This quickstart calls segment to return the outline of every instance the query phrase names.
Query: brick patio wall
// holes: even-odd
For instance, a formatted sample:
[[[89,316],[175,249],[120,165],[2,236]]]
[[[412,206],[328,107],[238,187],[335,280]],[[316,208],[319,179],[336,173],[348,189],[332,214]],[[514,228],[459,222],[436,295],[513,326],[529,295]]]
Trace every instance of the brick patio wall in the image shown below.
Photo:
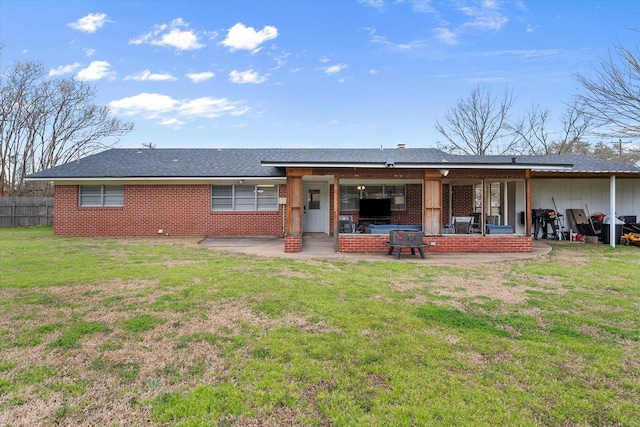
[[[424,237],[423,241],[427,244],[436,243],[424,249],[428,252],[447,253],[465,252],[474,253],[521,253],[532,252],[533,238],[524,236],[510,236],[505,235],[485,236],[463,235],[459,236],[451,235],[433,236]],[[389,248],[383,243],[389,240],[389,236],[385,234],[358,234],[352,235],[340,234],[339,239],[339,251],[345,253],[386,253]]]
[[[162,230],[166,234],[180,236],[283,236],[283,205],[277,211],[243,212],[211,212],[211,185],[124,185],[124,202],[122,207],[80,207],[78,200],[79,187],[74,185],[55,185],[54,232],[58,235],[93,236],[149,236],[158,234],[158,230]],[[279,193],[281,198],[286,195],[286,185],[280,185]]]
[[[284,239],[284,252],[287,253],[294,253],[301,252],[302,242],[302,237],[298,236],[286,236]]]

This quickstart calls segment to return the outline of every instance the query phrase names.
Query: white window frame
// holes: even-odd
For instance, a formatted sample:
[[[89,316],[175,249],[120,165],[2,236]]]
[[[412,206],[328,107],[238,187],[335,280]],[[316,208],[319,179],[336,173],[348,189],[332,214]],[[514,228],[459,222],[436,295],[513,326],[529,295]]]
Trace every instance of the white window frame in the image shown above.
[[[232,185],[211,185],[211,210],[215,212],[226,211],[242,212],[273,211],[278,211],[279,207],[278,202],[279,186],[274,184],[259,184],[253,185],[236,184]]]
[[[124,185],[79,185],[79,198],[78,202],[80,207],[122,207],[124,200]]]

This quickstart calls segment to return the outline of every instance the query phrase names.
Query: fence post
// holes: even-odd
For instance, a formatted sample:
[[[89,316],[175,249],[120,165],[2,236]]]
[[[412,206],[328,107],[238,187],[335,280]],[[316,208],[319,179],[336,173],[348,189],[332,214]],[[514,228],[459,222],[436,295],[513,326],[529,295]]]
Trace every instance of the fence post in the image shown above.
[[[12,205],[12,219],[11,224],[12,222],[12,226],[14,229],[17,225],[16,224],[16,206],[15,201]]]

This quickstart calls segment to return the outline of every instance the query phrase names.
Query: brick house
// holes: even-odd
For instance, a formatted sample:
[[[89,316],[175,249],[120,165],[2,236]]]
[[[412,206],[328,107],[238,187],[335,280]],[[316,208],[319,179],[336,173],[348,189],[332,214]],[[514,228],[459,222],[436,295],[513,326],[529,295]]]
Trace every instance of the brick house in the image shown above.
[[[532,249],[532,209],[552,208],[564,213],[565,209],[589,206],[589,210],[622,215],[640,214],[640,168],[582,156],[469,156],[448,154],[436,149],[398,149],[112,149],[30,175],[27,180],[54,182],[54,232],[58,235],[87,236],[151,236],[159,234],[189,236],[281,236],[285,252],[300,252],[305,234],[320,233],[333,236],[335,249],[344,252],[384,252],[389,227],[416,227],[422,230],[425,242],[432,245],[431,251],[454,252],[526,252]],[[461,217],[474,225],[474,230],[459,228]]]

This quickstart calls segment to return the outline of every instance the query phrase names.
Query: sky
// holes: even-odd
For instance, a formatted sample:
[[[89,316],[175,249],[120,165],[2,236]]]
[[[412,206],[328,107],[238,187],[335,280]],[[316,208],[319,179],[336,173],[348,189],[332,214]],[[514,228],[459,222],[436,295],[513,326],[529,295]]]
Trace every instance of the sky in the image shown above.
[[[116,147],[138,148],[147,143],[159,148],[392,148],[404,143],[409,148],[435,147],[443,138],[435,129],[436,120],[442,121],[448,110],[480,84],[498,96],[508,89],[517,98],[513,113],[516,117],[535,104],[549,109],[555,120],[550,129],[559,130],[558,118],[579,88],[575,80],[575,72],[590,76],[617,43],[632,48],[640,41],[640,3],[633,1],[560,0],[482,1],[458,0],[289,0],[111,1],[1,0],[0,5],[0,71],[5,71],[14,63],[32,59],[43,64],[50,78],[74,77],[97,88],[96,103],[109,106],[116,117],[134,123],[135,130],[119,140]]]

